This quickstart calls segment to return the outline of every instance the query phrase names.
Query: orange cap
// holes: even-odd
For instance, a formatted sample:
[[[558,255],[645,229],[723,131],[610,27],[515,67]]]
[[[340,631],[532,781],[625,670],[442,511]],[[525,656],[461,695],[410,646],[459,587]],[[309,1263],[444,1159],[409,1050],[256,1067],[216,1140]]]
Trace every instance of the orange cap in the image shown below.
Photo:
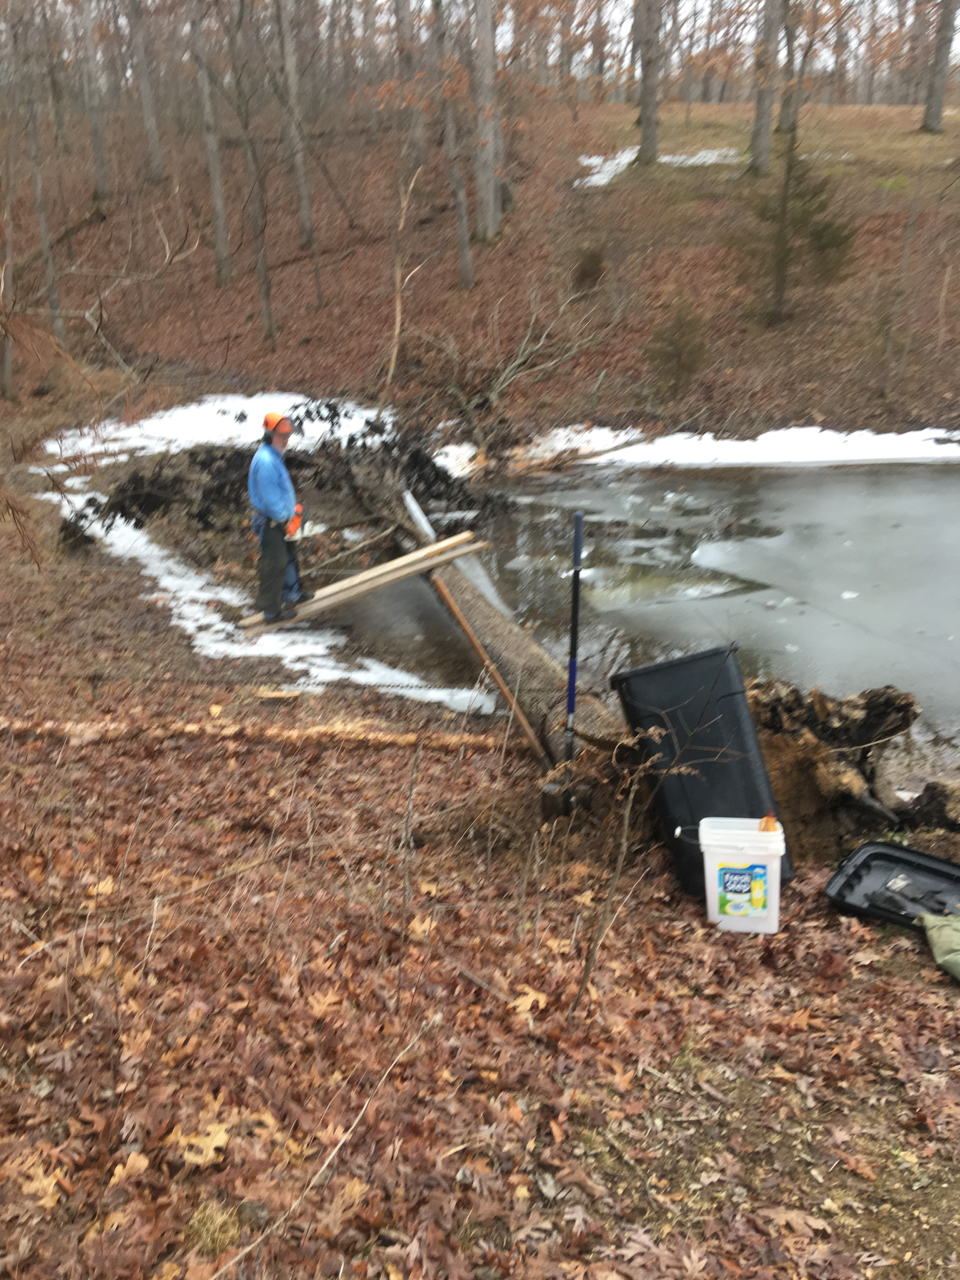
[[[291,434],[293,430],[293,426],[288,418],[281,414],[275,413],[267,413],[263,421],[263,431],[276,432],[280,434]]]

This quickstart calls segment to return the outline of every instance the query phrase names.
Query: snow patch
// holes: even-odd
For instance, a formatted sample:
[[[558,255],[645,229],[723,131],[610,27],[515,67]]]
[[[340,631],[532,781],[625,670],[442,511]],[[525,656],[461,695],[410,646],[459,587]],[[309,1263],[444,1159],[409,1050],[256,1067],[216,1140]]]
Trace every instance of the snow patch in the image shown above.
[[[590,170],[588,174],[574,182],[574,187],[601,187],[609,184],[635,160],[639,153],[639,148],[633,147],[608,155],[583,155],[579,157],[581,165]],[[743,154],[738,148],[728,147],[713,149],[703,149],[693,154],[675,154],[658,156],[658,163],[676,167],[701,167],[713,165],[736,165],[742,162]]]
[[[643,434],[634,429],[622,430],[580,424],[562,428],[556,428],[537,438],[530,444],[517,451],[521,461],[539,461],[552,458],[560,454],[574,452],[580,457],[609,452],[636,441]]]
[[[367,658],[351,664],[336,657],[344,639],[338,632],[300,625],[252,637],[220,615],[221,604],[249,611],[253,608],[247,594],[236,587],[218,584],[154,542],[147,533],[119,519],[108,529],[97,519],[87,528],[117,558],[135,561],[157,586],[143,597],[168,606],[173,623],[188,634],[197,653],[212,659],[278,658],[290,672],[293,688],[318,691],[338,679],[401,694],[411,700],[443,704],[454,711],[492,714],[496,698],[475,689],[434,687],[415,675]],[[249,396],[210,396],[195,404],[177,407],[133,424],[110,421],[95,432],[71,432],[64,435],[51,455],[51,463],[35,470],[65,471],[74,468],[54,459],[112,460],[119,449],[133,455],[153,455],[201,446],[244,447],[259,443],[263,415],[270,411],[284,412],[303,425],[302,447],[311,448],[324,439],[345,442],[360,435],[389,434],[392,420],[386,413],[371,431],[374,412],[356,405],[311,402],[283,393]],[[67,481],[71,494],[44,493],[36,496],[59,503],[65,516],[76,515],[87,499],[107,500],[87,487],[92,477],[74,475]]]
[[[735,165],[743,161],[743,154],[739,149],[732,147],[713,149],[704,149],[692,155],[687,154],[665,155],[658,157],[658,162],[676,167],[701,167],[713,165]]]
[[[182,451],[196,446],[251,447],[260,443],[263,416],[268,412],[284,412],[303,427],[303,437],[294,436],[293,448],[312,448],[322,441],[347,441],[367,432],[377,413],[354,403],[314,402],[286,392],[247,395],[208,396],[195,403],[166,410],[134,423],[111,420],[94,431],[66,432],[58,444],[59,457],[101,459],[110,454],[148,455]],[[383,434],[388,434],[393,423],[390,414],[381,415]]]
[[[931,427],[904,433],[876,433],[866,430],[845,433],[813,426],[770,430],[753,440],[716,439],[712,434],[675,433],[628,445],[613,452],[601,453],[588,449],[589,439],[584,436],[585,461],[596,464],[638,467],[693,467],[702,468],[736,466],[749,467],[860,465],[887,463],[960,462],[960,433]]]

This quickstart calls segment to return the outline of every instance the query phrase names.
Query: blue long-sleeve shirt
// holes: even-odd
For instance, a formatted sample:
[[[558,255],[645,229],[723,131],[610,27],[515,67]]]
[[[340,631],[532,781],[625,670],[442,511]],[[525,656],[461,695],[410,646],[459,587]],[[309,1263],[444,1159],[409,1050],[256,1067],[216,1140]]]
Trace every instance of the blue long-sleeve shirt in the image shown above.
[[[253,457],[248,477],[248,493],[254,509],[262,513],[269,519],[286,524],[295,515],[296,499],[295,491],[281,454],[270,445],[263,443]]]

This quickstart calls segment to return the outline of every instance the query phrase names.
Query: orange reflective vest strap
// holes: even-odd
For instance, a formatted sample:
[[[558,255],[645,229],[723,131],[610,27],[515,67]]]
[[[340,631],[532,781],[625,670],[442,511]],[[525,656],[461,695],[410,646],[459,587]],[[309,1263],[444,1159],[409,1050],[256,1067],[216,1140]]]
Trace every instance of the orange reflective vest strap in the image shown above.
[[[285,536],[289,538],[293,537],[300,529],[303,518],[303,510],[301,504],[296,504],[295,511],[288,524],[285,531]]]

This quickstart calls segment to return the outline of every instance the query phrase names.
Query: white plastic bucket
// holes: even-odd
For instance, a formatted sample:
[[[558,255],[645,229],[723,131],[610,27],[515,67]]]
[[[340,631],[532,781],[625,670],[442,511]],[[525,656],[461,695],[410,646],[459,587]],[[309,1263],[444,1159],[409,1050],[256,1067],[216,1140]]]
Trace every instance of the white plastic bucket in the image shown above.
[[[778,932],[781,865],[785,847],[782,827],[778,823],[775,831],[759,831],[760,819],[722,818],[707,818],[700,821],[698,831],[704,863],[708,919],[724,930],[772,934]]]

